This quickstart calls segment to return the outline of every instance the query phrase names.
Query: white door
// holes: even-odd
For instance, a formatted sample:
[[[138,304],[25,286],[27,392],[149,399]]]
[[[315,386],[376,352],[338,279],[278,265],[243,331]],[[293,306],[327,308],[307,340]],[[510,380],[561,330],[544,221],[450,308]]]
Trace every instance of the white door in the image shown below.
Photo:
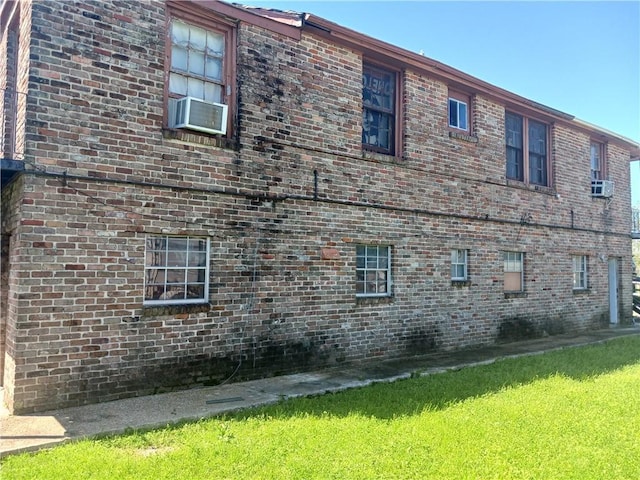
[[[610,258],[608,262],[609,291],[609,300],[610,322],[612,324],[617,324],[619,319],[618,308],[618,259],[614,258]]]

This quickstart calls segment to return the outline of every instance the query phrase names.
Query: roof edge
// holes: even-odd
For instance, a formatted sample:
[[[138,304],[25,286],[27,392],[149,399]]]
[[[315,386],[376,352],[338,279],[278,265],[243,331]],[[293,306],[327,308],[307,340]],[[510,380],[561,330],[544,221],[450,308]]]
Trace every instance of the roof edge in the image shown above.
[[[572,115],[547,106],[516,94],[430,58],[358,32],[312,14],[305,14],[301,30],[330,39],[344,45],[375,57],[384,57],[389,60],[391,64],[402,67],[410,67],[439,79],[455,87],[465,87],[471,91],[484,94],[502,103],[508,108],[515,108],[537,113],[551,121],[557,121],[574,127],[591,134],[595,132],[605,137],[609,140],[631,150],[631,156],[640,156],[640,144],[628,138],[603,128],[578,119]]]
[[[167,0],[167,4],[185,8],[185,4],[190,3],[207,9],[218,14],[264,28],[271,31],[288,37],[297,40],[301,40],[301,32],[302,18],[297,26],[292,22],[283,21],[284,16],[270,15],[262,15],[255,11],[238,4],[233,4],[217,0]]]

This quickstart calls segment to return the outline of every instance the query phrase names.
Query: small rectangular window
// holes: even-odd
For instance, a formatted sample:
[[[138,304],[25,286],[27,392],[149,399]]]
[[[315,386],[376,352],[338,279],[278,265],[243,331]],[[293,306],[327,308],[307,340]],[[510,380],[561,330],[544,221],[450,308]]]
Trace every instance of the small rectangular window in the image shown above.
[[[356,248],[356,296],[364,297],[381,296],[390,296],[391,292],[391,254],[389,246],[358,245]]]
[[[519,292],[523,291],[523,252],[504,252],[503,258],[504,262],[504,292]]]
[[[466,281],[468,277],[468,254],[467,250],[461,249],[456,249],[451,251],[451,281]]]
[[[591,142],[590,147],[591,180],[605,180],[604,167],[604,145],[600,143],[596,142]]]
[[[449,127],[455,128],[460,130],[469,131],[469,113],[468,101],[464,101],[458,98],[450,97],[448,102],[449,120]]]
[[[203,303],[208,301],[209,279],[209,239],[196,237],[151,236],[146,239],[145,250],[145,282],[144,305]]]
[[[363,69],[363,94],[362,144],[367,149],[393,155],[395,147],[396,113],[396,76],[394,72],[364,64]]]
[[[573,256],[573,289],[578,290],[587,289],[587,256],[580,255],[578,256]]]

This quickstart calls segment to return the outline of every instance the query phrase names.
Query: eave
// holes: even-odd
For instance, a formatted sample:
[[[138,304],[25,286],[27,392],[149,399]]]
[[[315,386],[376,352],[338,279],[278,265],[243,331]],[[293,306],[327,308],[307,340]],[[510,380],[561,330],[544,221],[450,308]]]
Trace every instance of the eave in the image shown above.
[[[176,9],[185,10],[189,10],[189,4],[197,5],[219,15],[239,21],[248,23],[285,36],[299,41],[301,37],[301,31],[300,26],[302,22],[301,20],[298,25],[288,19],[287,15],[268,15],[264,14],[264,9],[252,9],[216,0],[167,0],[167,4]],[[258,14],[262,11],[262,15]]]

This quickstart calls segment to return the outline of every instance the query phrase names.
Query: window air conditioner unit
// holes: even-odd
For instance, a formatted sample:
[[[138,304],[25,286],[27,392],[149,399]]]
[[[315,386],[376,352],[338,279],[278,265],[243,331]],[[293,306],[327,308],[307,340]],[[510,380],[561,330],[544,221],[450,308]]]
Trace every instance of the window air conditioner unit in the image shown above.
[[[206,102],[202,100],[192,97],[186,97],[178,99],[169,99],[169,128],[185,128],[213,134],[225,134],[227,127],[228,106],[223,104]]]
[[[595,197],[609,198],[613,196],[614,190],[614,182],[607,180],[593,180],[591,190],[592,188],[592,196]]]

